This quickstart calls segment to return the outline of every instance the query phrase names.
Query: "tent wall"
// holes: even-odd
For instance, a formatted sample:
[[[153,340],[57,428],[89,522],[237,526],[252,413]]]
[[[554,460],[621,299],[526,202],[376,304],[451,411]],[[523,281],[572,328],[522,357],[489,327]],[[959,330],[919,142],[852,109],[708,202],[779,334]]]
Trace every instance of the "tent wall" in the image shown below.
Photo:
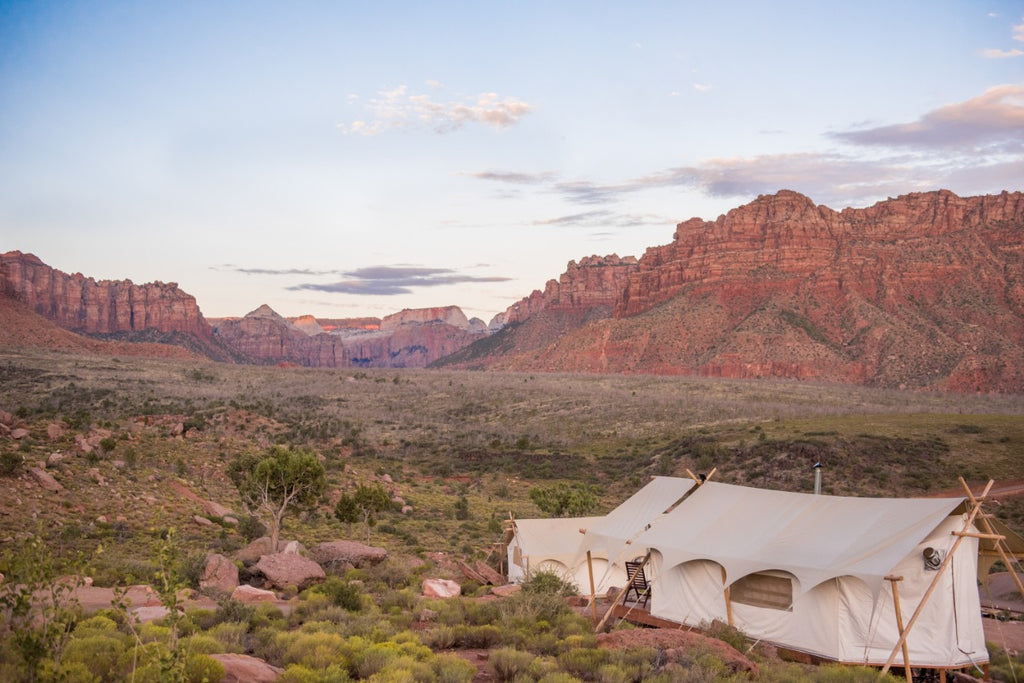
[[[808,590],[802,590],[798,580],[784,571],[771,574],[791,577],[794,598],[791,611],[731,602],[733,625],[751,637],[842,662],[884,664],[899,638],[891,585],[887,585],[875,596],[865,581],[848,575],[826,580]],[[915,666],[952,667],[987,661],[976,582],[977,539],[968,538],[962,543],[907,639],[911,662]],[[724,622],[728,619],[721,565],[709,559],[693,560],[665,568],[662,554],[652,550],[651,573],[654,586],[650,607],[652,615],[692,626],[706,625],[715,619]],[[926,546],[949,552],[964,520],[958,515],[946,519],[893,569],[893,574],[904,576],[898,587],[906,624],[938,572],[925,569],[922,552]]]
[[[939,581],[907,639],[911,664],[917,666],[968,666],[976,662],[989,661],[980,614],[980,602],[977,584],[977,564],[978,542],[976,538],[965,538],[956,552],[949,568],[940,576]],[[842,661],[882,664],[887,660],[899,636],[895,616],[892,589],[888,584],[875,601],[874,615],[866,632],[861,620],[849,619],[844,623]],[[922,552],[927,547],[939,549],[945,554],[949,552],[963,523],[961,516],[952,516],[941,524],[894,568],[892,574],[904,578],[897,584],[905,623],[917,608],[936,575],[936,571],[925,569]],[[863,594],[857,597],[852,589],[846,594],[857,601],[846,608],[862,615]],[[895,663],[902,666],[902,654],[898,654]]]

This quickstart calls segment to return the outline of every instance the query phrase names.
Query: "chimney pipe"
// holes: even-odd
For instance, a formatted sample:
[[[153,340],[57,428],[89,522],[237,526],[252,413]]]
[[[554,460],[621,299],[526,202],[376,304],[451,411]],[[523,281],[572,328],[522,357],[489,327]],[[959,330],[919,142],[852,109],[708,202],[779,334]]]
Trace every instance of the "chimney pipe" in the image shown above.
[[[814,472],[814,495],[821,495],[822,481],[822,466],[820,462],[818,462],[813,466]]]

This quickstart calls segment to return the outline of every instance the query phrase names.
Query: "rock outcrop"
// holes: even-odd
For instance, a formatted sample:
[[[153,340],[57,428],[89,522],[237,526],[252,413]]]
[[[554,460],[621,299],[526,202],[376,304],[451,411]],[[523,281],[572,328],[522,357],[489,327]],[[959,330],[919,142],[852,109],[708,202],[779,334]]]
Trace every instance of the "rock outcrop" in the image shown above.
[[[313,583],[325,579],[325,573],[319,564],[296,553],[285,553],[281,552],[262,556],[254,566],[254,570],[264,575],[270,585],[280,589],[286,589],[290,587],[304,588]]]
[[[1024,193],[962,198],[946,191],[907,195],[866,208],[834,211],[794,192],[782,191],[736,209],[712,222],[694,219],[678,224],[672,244],[650,248],[621,279],[611,314],[569,326],[550,317],[551,299],[579,314],[588,310],[580,297],[561,297],[579,277],[579,268],[570,268],[550,293],[520,306],[527,316],[486,341],[466,348],[450,359],[456,366],[529,370],[682,374],[722,377],[815,379],[893,387],[1012,392],[1024,391]]]
[[[201,338],[209,338],[211,330],[202,315],[194,297],[180,290],[176,283],[156,282],[138,285],[129,280],[95,280],[78,273],[68,275],[47,265],[34,255],[12,251],[0,255],[0,289],[24,303],[32,310],[73,332],[105,335],[123,332],[136,332],[152,329],[167,333],[176,332],[191,334]]]

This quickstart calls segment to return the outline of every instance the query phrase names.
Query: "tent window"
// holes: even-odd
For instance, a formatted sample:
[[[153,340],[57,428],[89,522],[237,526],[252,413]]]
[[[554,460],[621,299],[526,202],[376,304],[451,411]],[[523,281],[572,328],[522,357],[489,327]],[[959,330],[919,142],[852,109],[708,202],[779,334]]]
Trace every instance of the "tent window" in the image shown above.
[[[731,601],[758,607],[787,611],[792,611],[793,596],[792,581],[787,576],[771,573],[761,572],[742,577],[731,585],[729,595]]]

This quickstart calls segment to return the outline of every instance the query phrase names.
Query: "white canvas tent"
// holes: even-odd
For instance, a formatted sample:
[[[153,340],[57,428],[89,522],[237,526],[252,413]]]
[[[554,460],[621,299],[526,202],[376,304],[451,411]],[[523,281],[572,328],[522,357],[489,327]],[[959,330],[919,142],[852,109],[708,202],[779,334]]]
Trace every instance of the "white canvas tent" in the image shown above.
[[[550,571],[575,584],[579,590],[586,591],[589,585],[587,564],[578,562],[582,537],[580,529],[600,519],[599,517],[580,517],[574,518],[524,519],[513,520],[513,535],[508,544],[508,581],[514,583],[521,583],[534,573],[540,571]]]
[[[649,609],[654,616],[697,627],[715,620],[731,623],[751,637],[840,662],[882,665],[888,662],[900,639],[894,604],[894,582],[905,619],[916,610],[937,575],[939,580],[906,640],[912,666],[953,668],[988,662],[977,589],[978,538],[957,535],[965,530],[965,499],[878,499],[837,497],[773,491],[707,482],[633,541],[632,547],[652,554],[647,578],[654,586]],[[938,552],[934,557],[945,558],[959,539],[959,547],[941,574],[925,563],[926,547]]]
[[[590,571],[595,579],[595,592],[602,593],[610,586],[623,586],[627,580],[623,562],[633,557],[629,552],[630,542],[695,486],[694,480],[669,477],[654,477],[648,484],[604,517],[533,519],[515,520],[513,537],[508,546],[509,581],[520,582],[530,573],[546,568],[573,582],[582,593],[590,593]],[[587,557],[588,550],[590,554],[589,567]]]

